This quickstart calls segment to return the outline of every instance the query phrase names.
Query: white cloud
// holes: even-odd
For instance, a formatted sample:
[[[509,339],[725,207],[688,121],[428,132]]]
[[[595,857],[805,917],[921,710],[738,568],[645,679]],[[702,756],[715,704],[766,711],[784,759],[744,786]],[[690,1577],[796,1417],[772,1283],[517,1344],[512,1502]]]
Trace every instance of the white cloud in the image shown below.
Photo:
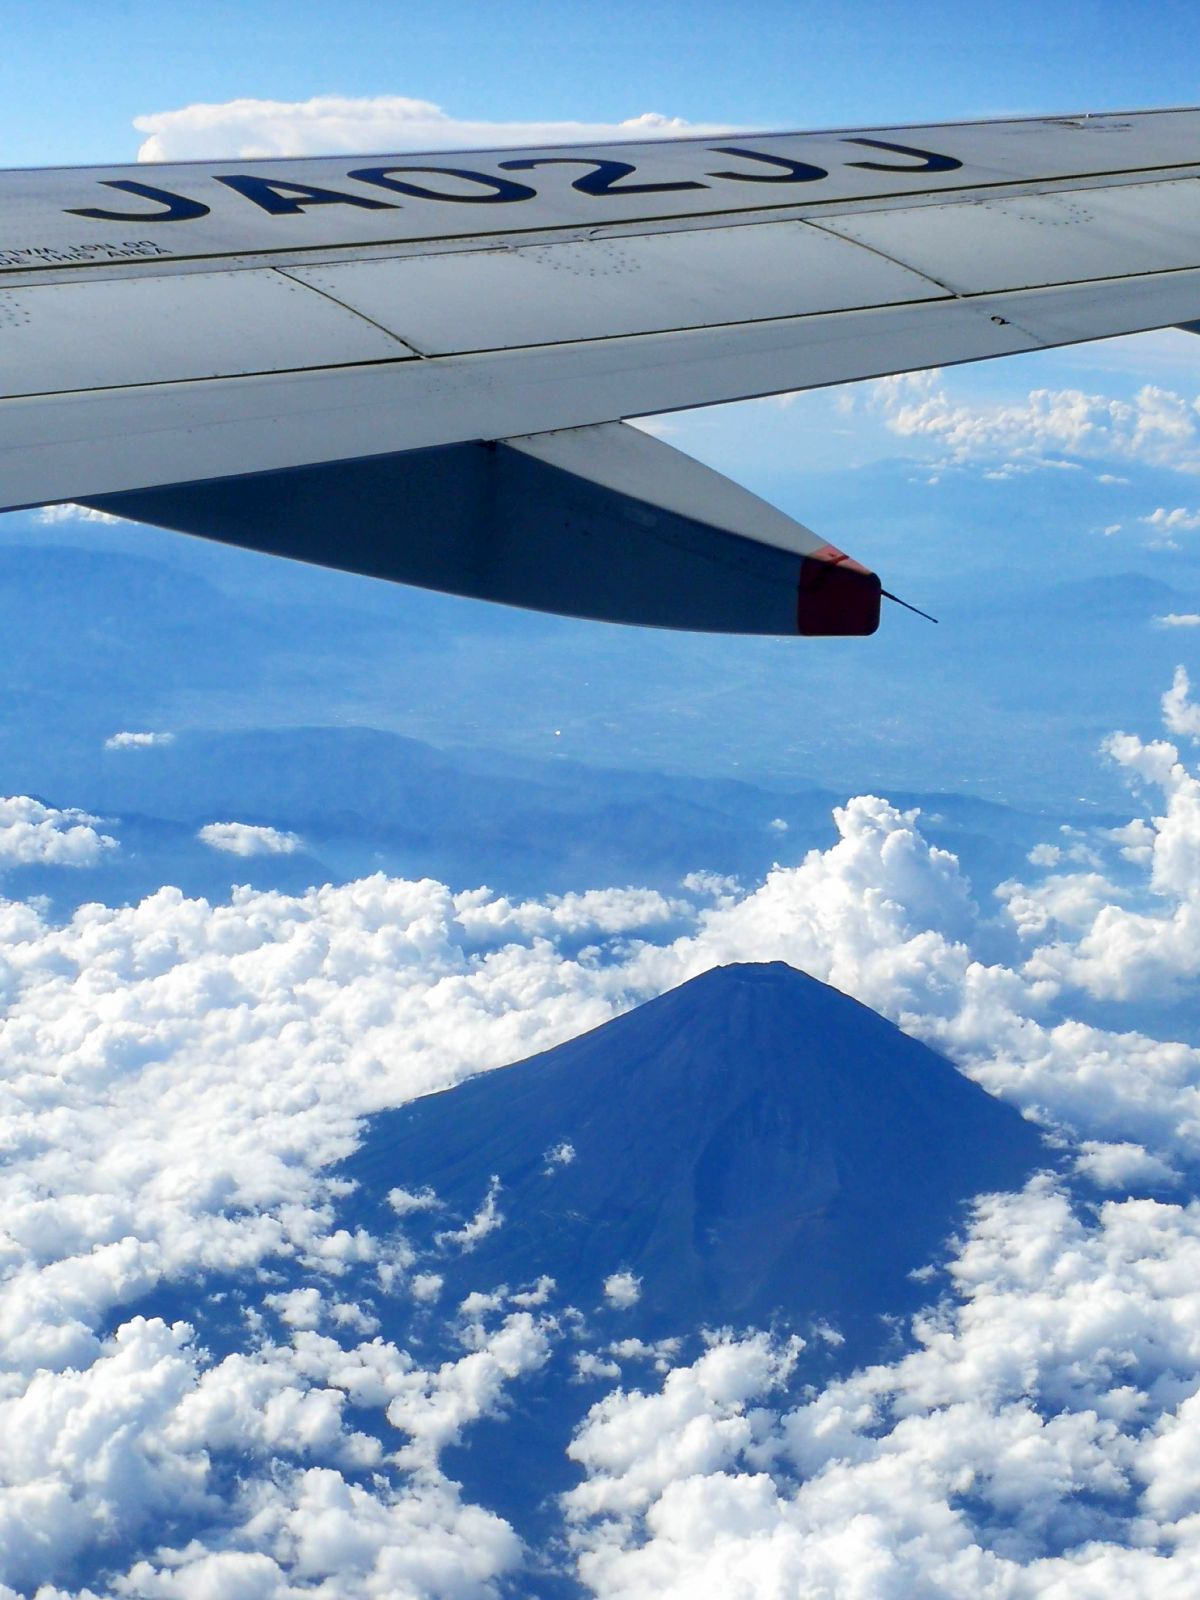
[[[681,881],[680,887],[692,895],[709,897],[717,901],[728,903],[742,894],[743,888],[739,880],[734,876],[701,870],[688,873]]]
[[[1100,911],[1122,897],[1122,891],[1100,872],[1058,874],[1048,877],[1034,887],[1011,881],[998,885],[995,891],[1022,938],[1040,937],[1049,932],[1079,931],[1090,927]],[[1043,859],[1034,865],[1047,865]]]
[[[173,733],[160,731],[122,731],[114,734],[104,741],[105,750],[135,749],[161,747],[172,744],[175,737]]]
[[[1171,688],[1162,696],[1162,705],[1164,725],[1170,733],[1194,739],[1200,738],[1200,706],[1190,699],[1190,682],[1186,669],[1181,665],[1176,668]]]
[[[1151,513],[1138,519],[1156,535],[1160,541],[1173,543],[1174,534],[1193,532],[1200,527],[1200,511],[1190,511],[1182,506],[1169,511],[1164,507],[1158,507]]]
[[[581,1573],[601,1600],[652,1592],[675,1600],[695,1596],[926,1594],[947,1597],[1171,1596],[1189,1592],[1200,1561],[1200,1408],[1195,1397],[1200,1209],[1141,1201],[1109,1202],[1089,1227],[1051,1185],[1038,1181],[1022,1194],[985,1199],[952,1267],[956,1298],[917,1325],[919,1348],[894,1364],[864,1370],[783,1411],[769,1399],[795,1353],[758,1334],[717,1347],[737,1376],[714,1382],[708,1353],[690,1367],[672,1370],[657,1394],[615,1392],[593,1407],[571,1449],[588,1476],[566,1499]]]
[[[198,830],[197,838],[213,849],[243,857],[288,854],[295,853],[303,848],[303,842],[297,834],[280,830],[273,827],[236,822],[209,823]]]
[[[108,525],[117,523],[123,519],[93,508],[66,502],[41,507],[37,513],[37,520],[44,525],[55,525],[68,522],[90,522]]]
[[[556,1287],[555,1279],[547,1275],[541,1275],[533,1285],[525,1289],[512,1292],[508,1297],[511,1303],[519,1307],[535,1307],[545,1305]]]
[[[1046,843],[1040,843],[1028,852],[1027,858],[1032,865],[1048,867],[1057,865],[1062,858],[1062,852],[1060,848]]]
[[[907,439],[928,441],[943,453],[946,463],[991,462],[991,475],[1005,477],[1048,467],[1070,468],[1079,462],[1056,458],[1119,459],[1189,471],[1200,471],[1200,399],[1147,383],[1129,400],[1073,389],[1036,389],[1011,400],[983,402],[954,396],[956,381],[936,369],[877,380],[867,388],[865,404],[892,433]],[[1200,514],[1160,508],[1142,520],[1158,540],[1200,524],[1192,519]]]
[[[1193,627],[1200,626],[1200,614],[1192,613],[1167,613],[1169,614],[1153,618],[1154,625],[1158,627]]]
[[[403,1465],[432,1470],[442,1449],[460,1440],[465,1428],[481,1417],[496,1415],[504,1402],[507,1386],[516,1378],[539,1369],[548,1359],[555,1327],[553,1319],[522,1309],[506,1314],[498,1328],[487,1334],[479,1322],[468,1332],[472,1348],[456,1362],[442,1364],[435,1377],[412,1366],[391,1380],[392,1395],[387,1408],[388,1422],[408,1436],[409,1442],[396,1456]]]
[[[1133,783],[1160,791],[1166,806],[1160,815],[1138,819],[1120,834],[1124,857],[1146,863],[1150,902],[1129,906],[1116,903],[1125,897],[1099,879],[1088,884],[1087,905],[1080,905],[1072,923],[1079,937],[1057,937],[1033,951],[1025,969],[1031,977],[1073,985],[1099,997],[1116,998],[1171,994],[1200,975],[1200,779],[1185,767],[1175,746],[1164,741],[1143,742],[1134,735],[1118,734],[1106,741],[1107,752]],[[1164,720],[1173,731],[1200,736],[1200,710],[1190,701],[1188,675],[1179,667],[1172,688],[1163,697]],[[1033,905],[1037,892],[1025,892],[1024,904]]]
[[[650,1363],[656,1371],[666,1373],[674,1366],[682,1341],[679,1337],[667,1337],[648,1342],[636,1337],[631,1337],[611,1342],[607,1347],[608,1354],[622,1361],[638,1361]]]
[[[1115,1142],[1083,1141],[1074,1166],[1100,1188],[1125,1192],[1133,1188],[1169,1188],[1181,1182],[1180,1174],[1165,1162],[1147,1152],[1142,1146],[1126,1141]]]
[[[695,124],[649,111],[612,124],[556,121],[493,122],[452,117],[434,103],[402,96],[355,97],[319,96],[297,103],[245,98],[219,104],[201,104],[135,117],[133,126],[146,137],[137,154],[140,161],[270,157],[536,145],[653,138],[729,131],[726,124]]]
[[[485,888],[460,893],[454,898],[458,923],[474,937],[524,937],[547,935],[613,934],[675,921],[691,909],[686,903],[669,899],[656,891],[632,887],[548,895],[544,900],[513,903]]]
[[[669,1371],[659,1393],[615,1391],[594,1405],[568,1453],[588,1470],[588,1480],[565,1498],[571,1519],[641,1516],[672,1481],[718,1471],[736,1460],[754,1440],[756,1430],[767,1418],[747,1415],[747,1404],[787,1382],[804,1345],[795,1335],[779,1346],[766,1333],[739,1340],[720,1335],[694,1364]]]
[[[499,1208],[498,1201],[502,1186],[497,1176],[492,1174],[487,1192],[474,1216],[459,1229],[441,1231],[435,1235],[435,1242],[440,1249],[455,1248],[464,1253],[470,1253],[482,1239],[504,1224],[504,1217]]]
[[[572,1357],[573,1373],[573,1381],[582,1382],[597,1380],[618,1380],[621,1375],[621,1368],[617,1362],[588,1350],[576,1351]]]
[[[606,1277],[603,1284],[603,1293],[609,1304],[618,1309],[627,1309],[637,1304],[641,1294],[641,1280],[630,1270],[622,1270],[613,1273]]]
[[[435,1370],[422,1370],[404,1352],[377,1338],[349,1347],[314,1330],[323,1309],[318,1291],[306,1289],[270,1298],[288,1326],[288,1337],[206,1365],[186,1325],[135,1317],[104,1343],[87,1369],[37,1372],[19,1394],[0,1399],[0,1579],[31,1589],[48,1576],[64,1575],[81,1551],[110,1552],[110,1561],[129,1542],[147,1542],[151,1555],[134,1563],[121,1587],[139,1594],[191,1600],[200,1594],[282,1594],[289,1573],[322,1586],[318,1591],[366,1599],[391,1594],[493,1598],[497,1579],[518,1565],[518,1538],[498,1516],[465,1504],[438,1468],[438,1453],[476,1419],[497,1413],[508,1385],[544,1362],[554,1324],[523,1311],[506,1316],[495,1330],[475,1329],[472,1349]],[[386,1409],[399,1435],[395,1465],[414,1476],[377,1475],[385,1460],[378,1441],[352,1427],[348,1405]],[[208,1541],[189,1539],[173,1550],[159,1542],[174,1525],[214,1518]],[[224,1458],[238,1464],[221,1500],[213,1468]]]
[[[441,1205],[435,1193],[428,1187],[416,1192],[406,1190],[401,1187],[394,1187],[388,1192],[387,1200],[396,1215],[401,1217],[415,1213],[437,1209]]]
[[[111,836],[97,832],[99,819],[77,810],[52,808],[27,796],[0,797],[0,866],[37,864],[77,867],[94,866],[106,852],[117,849],[117,841]]]
[[[162,1560],[140,1562],[130,1573],[130,1591],[151,1600],[273,1600],[277,1596],[305,1593],[370,1600],[388,1596],[434,1596],[451,1600],[498,1600],[500,1579],[518,1566],[521,1552],[517,1537],[501,1519],[461,1502],[455,1485],[433,1477],[416,1491],[389,1492],[350,1481],[332,1468],[313,1467],[264,1477],[251,1504],[245,1507],[245,1522],[229,1531],[230,1548],[213,1551],[191,1544]],[[299,1575],[304,1588],[292,1587],[292,1574]]]
[[[284,1293],[268,1295],[264,1298],[264,1303],[276,1311],[282,1321],[290,1327],[305,1329],[317,1328],[320,1319],[322,1298],[320,1290],[313,1285]]]

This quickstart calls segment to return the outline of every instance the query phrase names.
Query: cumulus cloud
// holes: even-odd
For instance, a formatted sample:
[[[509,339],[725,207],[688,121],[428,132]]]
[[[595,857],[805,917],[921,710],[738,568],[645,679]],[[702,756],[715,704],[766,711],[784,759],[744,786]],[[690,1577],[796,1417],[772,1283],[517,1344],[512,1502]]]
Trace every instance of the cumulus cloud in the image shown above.
[[[105,740],[104,749],[109,750],[136,749],[162,747],[172,744],[175,737],[173,733],[161,731],[122,731],[114,734]]]
[[[1126,1192],[1131,1188],[1171,1188],[1182,1181],[1180,1174],[1164,1161],[1150,1154],[1140,1145],[1126,1141],[1111,1142],[1082,1141],[1074,1166],[1099,1188]]]
[[[1190,681],[1186,669],[1181,665],[1176,668],[1171,688],[1162,697],[1163,720],[1168,732],[1194,739],[1200,738],[1200,706],[1190,699]]]
[[[676,921],[691,909],[685,902],[670,899],[655,891],[631,887],[548,895],[544,900],[531,900],[515,903],[486,889],[461,893],[455,898],[458,921],[472,936],[509,936],[611,934]]]
[[[106,852],[117,849],[117,840],[97,831],[98,818],[74,809],[59,810],[26,796],[0,797],[0,866],[37,864],[76,867],[94,866]]]
[[[48,1578],[63,1578],[82,1551],[116,1558],[128,1544],[148,1539],[151,1554],[134,1562],[124,1583],[130,1592],[182,1600],[201,1594],[278,1594],[292,1573],[340,1595],[370,1597],[392,1594],[492,1597],[496,1579],[518,1565],[520,1542],[502,1518],[464,1503],[438,1467],[439,1453],[478,1418],[496,1413],[508,1386],[545,1361],[553,1323],[526,1310],[508,1314],[490,1331],[477,1322],[463,1334],[470,1347],[461,1357],[426,1371],[391,1343],[375,1338],[349,1347],[317,1328],[328,1308],[314,1287],[265,1299],[283,1323],[283,1340],[265,1337],[213,1364],[196,1348],[189,1325],[136,1317],[120,1326],[85,1368],[37,1372],[19,1394],[0,1399],[0,1580],[31,1589]],[[400,1441],[389,1472],[378,1439],[354,1430],[351,1408],[385,1409]],[[209,1540],[181,1537],[220,1509]],[[237,1463],[223,1501],[218,1488],[222,1465]]]
[[[1155,626],[1168,628],[1200,626],[1200,614],[1192,613],[1169,613],[1153,619]]]
[[[1178,993],[1200,973],[1200,780],[1181,760],[1177,746],[1161,740],[1145,743],[1134,735],[1118,734],[1106,741],[1106,751],[1133,783],[1161,796],[1162,814],[1136,819],[1119,835],[1125,857],[1148,866],[1149,896],[1130,906],[1119,902],[1130,897],[1095,874],[1085,880],[1061,880],[1075,886],[1074,936],[1052,938],[1031,953],[1026,970],[1031,977],[1069,984],[1099,997],[1121,999]],[[1200,709],[1190,700],[1188,675],[1181,666],[1163,700],[1164,721],[1172,732],[1200,738]],[[1009,893],[1030,916],[1039,903],[1038,892]],[[1041,907],[1048,912],[1053,907],[1043,898]]]
[[[1171,548],[1177,548],[1175,534],[1195,532],[1200,526],[1200,511],[1191,511],[1180,506],[1169,511],[1164,507],[1158,507],[1153,512],[1140,518],[1140,522],[1151,530],[1156,537],[1156,542],[1168,544]]]
[[[588,1470],[588,1481],[566,1498],[571,1518],[643,1516],[656,1497],[675,1480],[718,1470],[734,1461],[753,1442],[756,1422],[761,1426],[767,1416],[747,1417],[747,1403],[786,1383],[804,1344],[796,1335],[780,1345],[761,1332],[741,1340],[718,1335],[696,1363],[669,1371],[658,1393],[616,1391],[593,1406],[569,1453]]]
[[[681,887],[693,895],[704,896],[727,903],[740,896],[743,891],[740,881],[734,876],[701,870],[688,873],[681,881]]]
[[[243,857],[270,855],[293,854],[303,848],[303,842],[297,834],[262,825],[254,825],[240,822],[209,823],[198,830],[197,838],[213,849]]]
[[[69,522],[91,522],[108,525],[118,523],[122,519],[94,508],[78,505],[69,501],[42,507],[37,513],[37,520],[44,525],[56,525]]]
[[[622,1270],[611,1274],[604,1280],[603,1291],[605,1298],[610,1305],[618,1309],[627,1309],[639,1302],[641,1291],[641,1280],[630,1270]]]
[[[459,1229],[441,1231],[435,1235],[435,1243],[442,1249],[453,1248],[469,1254],[484,1237],[503,1225],[504,1219],[498,1203],[502,1186],[497,1176],[492,1174],[488,1190],[475,1215]]]
[[[283,1593],[295,1581],[343,1594],[490,1595],[512,1576],[521,1553],[513,1530],[444,1479],[440,1454],[542,1367],[561,1332],[542,1285],[484,1286],[455,1311],[463,1353],[433,1369],[386,1341],[341,1285],[359,1271],[434,1316],[443,1283],[404,1243],[338,1225],[328,1167],[355,1147],[363,1117],[545,1048],[723,960],[785,959],[867,1002],[948,1053],[981,1082],[1057,1132],[1083,1176],[1115,1196],[1090,1218],[1049,1184],[984,1202],[951,1264],[952,1297],[922,1321],[917,1352],[797,1401],[789,1386],[806,1378],[800,1342],[728,1333],[685,1368],[670,1347],[577,1349],[580,1379],[622,1385],[591,1412],[572,1449],[586,1478],[566,1505],[581,1576],[599,1594],[852,1593],[851,1579],[877,1591],[1025,1595],[1114,1590],[1185,1592],[1200,1474],[1200,1409],[1196,1405],[1200,1213],[1161,1198],[1200,1164],[1200,1051],[1070,1014],[1074,993],[1098,1000],[1188,994],[1200,961],[1200,781],[1170,742],[1116,734],[1107,749],[1131,783],[1138,815],[1116,832],[1062,833],[1030,862],[1034,881],[1005,885],[1001,913],[1025,933],[1011,964],[980,960],[975,947],[989,918],[953,856],[923,838],[920,814],[862,795],[836,810],[837,841],[749,889],[697,875],[678,900],[624,887],[530,901],[380,876],[292,895],[240,889],[216,906],[166,887],[133,907],[84,906],[59,925],[35,905],[0,901],[0,1139],[0,1585],[63,1581],[72,1560],[98,1572],[132,1548],[117,1585],[144,1595]],[[222,1274],[251,1283],[287,1262],[306,1278],[264,1297],[241,1350],[214,1361],[185,1326],[132,1314],[154,1287]],[[503,1225],[502,1196],[494,1183],[447,1250]],[[398,1226],[437,1198],[398,1186],[387,1197]],[[43,808],[16,818],[63,835],[93,822]],[[1183,716],[1191,702],[1185,681],[1166,713]]]
[[[397,1215],[402,1217],[415,1213],[437,1209],[441,1203],[435,1193],[428,1187],[416,1192],[406,1190],[401,1187],[395,1187],[388,1192],[387,1199],[390,1206]]]
[[[252,1501],[243,1508],[245,1522],[229,1531],[228,1548],[212,1551],[192,1544],[137,1564],[128,1575],[128,1591],[151,1600],[254,1600],[305,1592],[368,1600],[387,1595],[447,1596],[447,1600],[498,1600],[500,1579],[519,1564],[520,1546],[515,1534],[500,1518],[461,1502],[455,1485],[439,1478],[423,1483],[419,1492],[365,1486],[330,1468],[312,1467],[288,1472],[282,1468],[260,1482]],[[290,1577],[302,1574],[303,1589],[293,1588]]]
[[[577,1153],[573,1144],[567,1140],[562,1140],[544,1153],[543,1160],[545,1164],[544,1171],[547,1175],[551,1174],[555,1168],[569,1165],[576,1159]]]
[[[1176,1595],[1189,1591],[1200,1564],[1195,1512],[1200,1502],[1200,1417],[1195,1397],[1200,1210],[1145,1201],[1109,1202],[1092,1227],[1051,1184],[1040,1179],[1021,1194],[985,1199],[951,1268],[956,1295],[917,1323],[918,1348],[897,1363],[866,1369],[789,1407],[769,1404],[799,1353],[760,1334],[724,1341],[689,1367],[672,1370],[657,1393],[615,1391],[592,1408],[570,1449],[588,1476],[565,1500],[581,1575],[596,1596],[699,1596],[923,1594],[942,1596]]]
[[[402,96],[346,97],[325,95],[297,103],[247,98],[215,104],[198,104],[136,117],[133,126],[146,137],[137,155],[142,162],[227,158],[249,158],[495,147],[641,139],[728,131],[728,125],[692,124],[682,119],[648,111],[615,123],[555,121],[492,122],[454,117],[432,102]]]
[[[1129,400],[1073,389],[1036,389],[1015,400],[983,401],[955,397],[953,380],[934,369],[877,380],[867,389],[864,404],[896,436],[933,444],[949,463],[990,463],[992,475],[1007,476],[1053,466],[1069,469],[1083,460],[1117,459],[1200,472],[1200,400],[1156,385],[1145,385]],[[1200,513],[1159,508],[1142,520],[1157,543],[1200,525]]]

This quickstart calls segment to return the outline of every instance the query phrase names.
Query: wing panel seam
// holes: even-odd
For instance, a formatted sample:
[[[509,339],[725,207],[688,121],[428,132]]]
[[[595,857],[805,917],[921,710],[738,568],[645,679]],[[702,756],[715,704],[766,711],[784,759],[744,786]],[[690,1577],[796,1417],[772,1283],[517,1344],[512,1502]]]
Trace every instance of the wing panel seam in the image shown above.
[[[425,353],[419,350],[390,328],[374,319],[354,306],[349,304],[328,290],[314,283],[297,278],[281,266],[273,266],[267,269],[299,288],[313,293],[389,337],[408,353],[411,358],[426,359]],[[288,370],[311,370],[305,368]]]
[[[1200,265],[1057,282],[1026,287],[958,293],[951,291],[911,300],[882,302],[835,311],[820,311],[637,332],[623,332],[535,344],[485,347],[427,355],[415,351],[411,356],[260,370],[212,377],[181,377],[140,384],[95,385],[83,390],[29,391],[0,397],[0,408],[24,401],[37,401],[109,393],[150,392],[190,385],[211,386],[246,381],[411,365],[453,364],[458,367],[478,357],[504,356],[645,341],[714,333],[730,328],[796,325],[821,320],[843,321],[865,315],[953,305],[974,310],[989,300],[1011,302],[1013,298],[1093,285],[1144,280],[1154,281],[1200,272]],[[1053,342],[1009,318],[1005,318],[1040,347],[1053,347]],[[395,335],[401,348],[411,348]]]

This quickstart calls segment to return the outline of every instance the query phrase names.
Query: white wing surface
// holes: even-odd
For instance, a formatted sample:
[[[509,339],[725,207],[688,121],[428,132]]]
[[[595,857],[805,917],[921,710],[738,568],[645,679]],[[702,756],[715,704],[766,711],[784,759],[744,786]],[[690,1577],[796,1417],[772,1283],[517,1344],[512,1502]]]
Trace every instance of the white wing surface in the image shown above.
[[[1200,110],[523,150],[0,173],[0,510],[67,500],[303,559],[515,603],[630,622],[757,632],[868,632],[878,620],[879,581],[812,533],[658,442],[616,423],[638,416],[1184,323],[1200,318]]]

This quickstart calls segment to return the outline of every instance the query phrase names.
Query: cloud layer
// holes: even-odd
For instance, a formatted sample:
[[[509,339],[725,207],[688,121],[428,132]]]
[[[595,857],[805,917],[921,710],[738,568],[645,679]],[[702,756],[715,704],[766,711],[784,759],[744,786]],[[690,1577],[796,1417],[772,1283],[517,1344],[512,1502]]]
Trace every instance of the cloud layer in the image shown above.
[[[431,102],[400,96],[364,98],[320,96],[297,103],[247,98],[216,104],[198,104],[134,118],[134,127],[146,137],[138,152],[139,162],[272,157],[515,146],[644,139],[728,131],[726,125],[697,125],[649,111],[612,124],[562,121],[492,122],[456,118]]]
[[[105,740],[104,746],[106,750],[137,749],[168,746],[174,742],[174,734],[166,731],[134,731],[124,730],[113,734]]]
[[[921,1594],[952,1597],[1176,1596],[1189,1592],[1200,1570],[1200,1413],[1196,1392],[1200,1210],[1133,1201],[1106,1205],[1094,1227],[1043,1179],[1021,1194],[985,1200],[952,1269],[957,1299],[918,1324],[919,1348],[893,1365],[866,1369],[789,1408],[771,1400],[799,1352],[762,1334],[722,1338],[692,1366],[671,1371],[657,1394],[616,1390],[593,1408],[571,1448],[588,1475],[566,1505],[581,1572],[594,1592],[608,1600],[648,1594],[746,1600],[768,1593],[829,1597]]]
[[[1118,733],[1106,746],[1136,794],[1136,815],[1116,832],[1058,833],[1035,852],[1029,876],[984,904],[953,856],[922,838],[919,814],[861,795],[836,811],[837,842],[746,891],[698,871],[676,897],[621,887],[528,901],[379,876],[291,895],[242,889],[217,906],[165,887],[134,907],[84,906],[61,926],[32,904],[0,903],[0,1140],[0,1586],[124,1587],[145,1596],[492,1595],[523,1557],[513,1530],[449,1481],[441,1457],[481,1417],[497,1414],[564,1334],[546,1285],[510,1290],[484,1282],[461,1308],[440,1307],[441,1279],[402,1244],[339,1226],[328,1165],[353,1149],[363,1116],[544,1048],[721,961],[783,958],[852,993],[948,1052],[979,1080],[1058,1133],[1081,1172],[1115,1196],[1091,1218],[1048,1182],[983,1202],[952,1263],[952,1295],[922,1322],[917,1352],[796,1401],[806,1356],[796,1338],[730,1331],[690,1364],[631,1340],[577,1351],[578,1372],[618,1385],[588,1415],[572,1449],[586,1476],[564,1509],[580,1578],[600,1596],[903,1593],[1010,1596],[1185,1592],[1199,1567],[1200,1407],[1196,1400],[1200,1218],[1185,1183],[1200,1167],[1200,1051],[1096,1020],[1098,1006],[1193,993],[1199,959],[1200,781],[1174,743]],[[231,1354],[207,1355],[186,1322],[136,1314],[155,1288],[254,1282],[286,1262],[302,1269],[302,1289],[261,1293]],[[431,1369],[387,1340],[346,1287],[358,1273],[420,1311],[456,1318],[461,1354]],[[89,819],[14,799],[7,823],[43,850],[106,848]],[[504,1220],[504,1193],[493,1184],[472,1221],[443,1244],[460,1251]],[[1008,964],[980,961],[974,948],[997,916],[1017,953]],[[1189,736],[1195,707],[1181,673],[1163,703],[1170,726]],[[617,1261],[605,1289],[616,1309],[636,1302],[637,1278]],[[396,1220],[436,1201],[395,1189]]]
[[[1200,397],[1145,383],[1129,400],[1077,389],[1032,389],[1021,399],[985,401],[958,395],[953,382],[937,369],[883,378],[868,386],[863,402],[847,396],[845,406],[866,405],[896,437],[934,445],[948,463],[990,462],[1005,475],[1064,457],[1071,461],[1134,462],[1192,472],[1200,470]],[[1200,524],[1200,516],[1186,508],[1157,508],[1141,520],[1160,541],[1191,532]]]
[[[212,849],[242,857],[265,856],[296,853],[303,848],[303,842],[297,834],[267,825],[257,825],[240,822],[215,822],[201,826],[196,837]],[[153,742],[163,742],[152,737]]]
[[[111,836],[97,831],[98,818],[74,809],[59,810],[24,795],[0,799],[0,866],[37,864],[61,866],[84,867],[96,864],[106,852],[117,849],[117,841]]]

